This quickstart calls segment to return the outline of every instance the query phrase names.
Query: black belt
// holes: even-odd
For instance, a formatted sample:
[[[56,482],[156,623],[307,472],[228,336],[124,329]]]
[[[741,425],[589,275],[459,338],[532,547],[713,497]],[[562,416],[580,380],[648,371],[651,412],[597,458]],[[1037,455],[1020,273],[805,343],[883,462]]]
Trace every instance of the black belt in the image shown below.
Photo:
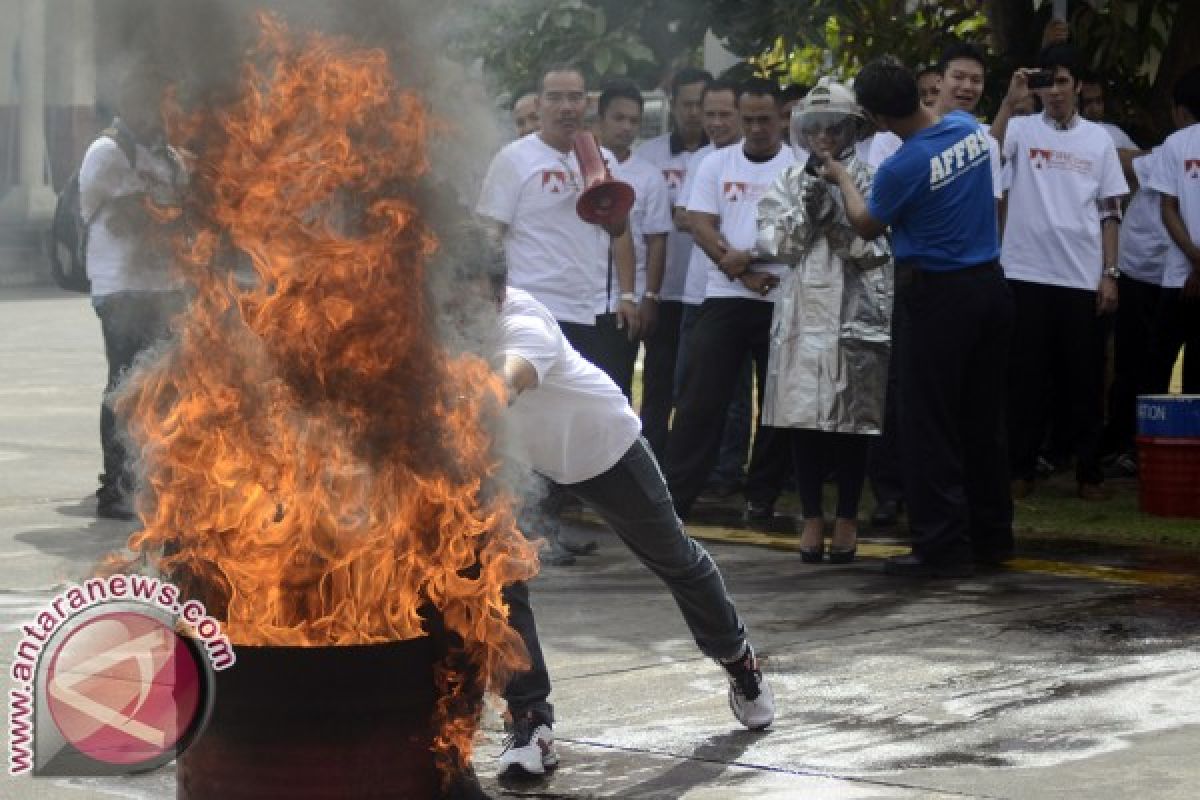
[[[970,266],[946,270],[937,270],[923,269],[914,262],[907,262],[906,266],[912,267],[911,272],[913,282],[947,278],[962,277],[990,273],[1002,273],[1001,265],[996,259],[986,262]]]

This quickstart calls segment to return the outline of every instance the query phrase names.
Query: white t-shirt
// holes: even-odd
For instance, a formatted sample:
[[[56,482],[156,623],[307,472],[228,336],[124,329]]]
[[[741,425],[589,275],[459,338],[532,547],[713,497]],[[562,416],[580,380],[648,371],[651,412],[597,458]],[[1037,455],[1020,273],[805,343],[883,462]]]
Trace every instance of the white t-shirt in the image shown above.
[[[98,297],[124,291],[162,291],[178,289],[181,284],[179,275],[170,261],[146,248],[143,237],[136,235],[114,235],[108,227],[113,213],[111,200],[148,191],[152,185],[177,186],[182,178],[167,156],[157,154],[140,144],[136,145],[136,169],[130,162],[116,141],[108,136],[99,136],[87,149],[80,170],[80,208],[83,219],[91,222],[88,232],[86,260],[92,295]]]
[[[784,145],[770,161],[759,163],[749,160],[744,153],[743,145],[739,143],[715,152],[699,166],[688,202],[688,210],[719,216],[718,229],[733,249],[752,250],[757,240],[757,202],[784,169],[797,161],[793,148]],[[744,298],[773,303],[778,293],[777,287],[764,296],[745,287],[740,280],[732,281],[713,264],[709,269],[705,298]],[[755,263],[753,270],[782,276],[786,270],[784,263]]]
[[[626,453],[640,435],[640,422],[621,391],[605,373],[581,357],[566,340],[550,311],[527,292],[508,287],[501,310],[502,353],[519,356],[530,363],[538,374],[538,387],[522,392],[506,412],[512,435],[509,445],[512,457],[558,483],[571,484],[590,479],[608,470]]]
[[[1108,133],[1114,144],[1117,149],[1140,149],[1126,133],[1118,126],[1114,124],[1106,122],[1099,122],[1098,124]]]
[[[1121,224],[1119,243],[1119,266],[1123,274],[1143,282],[1161,286],[1165,261],[1170,241],[1161,217],[1161,194],[1149,187],[1161,147],[1154,149],[1150,154],[1133,159],[1132,165],[1140,185],[1127,208]]]
[[[575,209],[582,187],[581,171],[574,152],[564,154],[546,144],[535,132],[505,146],[493,159],[485,177],[476,212],[506,225],[505,247],[510,285],[527,290],[544,303],[557,320],[590,325],[595,323],[595,299],[603,290],[607,273],[610,238],[604,228],[581,221]],[[610,151],[600,149],[608,165],[616,162]]]
[[[685,181],[699,162],[698,158],[712,149],[706,146],[694,151],[683,150],[672,154],[670,144],[671,134],[665,134],[647,141],[635,151],[634,156],[653,164],[660,170],[667,189],[669,211],[684,204],[680,202]],[[690,233],[677,230],[672,223],[666,243],[666,260],[660,300],[675,302],[683,300],[689,264],[693,249],[693,239]]]
[[[1193,243],[1200,243],[1200,124],[1193,124],[1169,136],[1161,148],[1149,186],[1162,194],[1178,198],[1181,216]],[[1181,249],[1171,240],[1168,247],[1162,285],[1167,288],[1182,288],[1192,269],[1191,264]]]
[[[866,160],[869,166],[876,168],[899,150],[903,142],[897,135],[889,131],[881,131],[874,134]],[[991,155],[991,165],[994,195],[997,199],[1001,198],[1006,187],[1006,177],[1004,173],[999,142],[986,129]]]
[[[704,302],[709,270],[716,267],[701,247],[694,242],[694,238],[688,233],[688,239],[692,244],[688,259],[685,282],[681,298],[684,303],[698,306]],[[676,201],[675,205],[686,209],[695,184],[695,178],[700,168],[710,155],[717,150],[711,143],[695,151],[691,163],[692,167],[686,175]],[[740,141],[727,147],[741,147]]]
[[[635,190],[635,201],[629,216],[629,224],[634,246],[636,261],[636,274],[635,293],[640,297],[645,290],[647,265],[646,235],[665,234],[674,228],[671,216],[666,184],[659,169],[636,155],[632,155],[623,162],[615,163],[610,170],[613,177],[630,184]],[[615,312],[620,292],[614,262],[611,284],[606,274],[605,285],[597,297],[596,314]]]
[[[1009,122],[1004,145],[1005,158],[1012,168],[1006,227],[1002,243],[1001,259],[1007,278],[1037,283],[1096,291],[1103,271],[1102,233],[1097,201],[1129,193],[1112,139],[1101,127],[1077,116],[1069,130],[1058,130],[1041,114],[1015,118]]]

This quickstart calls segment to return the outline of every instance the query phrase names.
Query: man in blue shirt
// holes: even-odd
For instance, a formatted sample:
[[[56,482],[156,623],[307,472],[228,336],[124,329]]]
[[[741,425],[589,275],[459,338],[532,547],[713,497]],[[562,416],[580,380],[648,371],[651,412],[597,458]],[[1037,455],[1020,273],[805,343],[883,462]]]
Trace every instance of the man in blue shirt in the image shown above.
[[[970,115],[956,110],[942,117],[920,104],[915,76],[894,58],[886,57],[867,65],[854,82],[858,102],[882,130],[890,130],[904,141],[900,149],[877,168],[869,203],[856,189],[848,173],[835,161],[826,161],[825,178],[841,187],[851,225],[865,238],[877,236],[890,227],[897,264],[911,265],[915,279],[907,298],[911,341],[899,368],[904,424],[901,434],[913,553],[886,560],[887,573],[920,577],[964,577],[973,574],[976,564],[998,565],[1012,554],[1012,505],[1007,464],[1005,424],[1006,371],[1013,316],[1012,299],[997,261],[999,250],[988,133]]]

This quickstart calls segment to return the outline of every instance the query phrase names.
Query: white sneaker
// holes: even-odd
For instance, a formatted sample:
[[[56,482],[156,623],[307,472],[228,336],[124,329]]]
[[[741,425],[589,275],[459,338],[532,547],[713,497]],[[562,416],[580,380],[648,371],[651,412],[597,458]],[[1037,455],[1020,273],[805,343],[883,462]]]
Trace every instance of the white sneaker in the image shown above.
[[[503,777],[536,776],[542,775],[558,766],[559,760],[554,747],[554,739],[551,726],[538,717],[531,714],[514,720],[512,734],[505,740],[505,747],[498,759],[498,774]]]
[[[770,726],[774,719],[775,711],[773,692],[763,676],[752,648],[747,644],[746,654],[736,661],[727,663],[721,662],[729,677],[728,701],[732,712],[741,724],[751,730],[762,730]]]

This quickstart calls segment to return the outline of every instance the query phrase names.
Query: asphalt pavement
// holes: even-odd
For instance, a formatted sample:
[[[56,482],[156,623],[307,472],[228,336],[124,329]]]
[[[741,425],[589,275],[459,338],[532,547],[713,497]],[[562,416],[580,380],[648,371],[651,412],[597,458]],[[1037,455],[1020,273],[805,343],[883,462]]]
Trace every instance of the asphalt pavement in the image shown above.
[[[859,561],[847,566],[803,565],[787,532],[763,533],[717,524],[694,528],[719,563],[776,692],[779,714],[770,731],[741,731],[726,706],[724,673],[698,654],[669,595],[616,539],[584,516],[570,523],[570,535],[597,539],[599,550],[571,567],[546,567],[533,584],[533,599],[555,687],[561,767],[543,782],[496,785],[491,764],[503,737],[496,708],[490,706],[474,763],[493,797],[584,798],[952,798],[1194,798],[1200,777],[1200,566],[1183,554],[1026,540],[1012,569],[967,580],[919,582],[883,577],[878,559],[903,545],[887,538],[867,538]],[[0,566],[0,657],[8,674],[20,626],[66,582],[83,578],[97,559],[123,543],[133,524],[94,519],[92,493],[100,463],[96,410],[105,372],[98,323],[85,297],[47,289],[0,291]],[[40,779],[0,776],[0,798],[165,798],[174,796],[174,770],[169,766],[147,775],[123,778]]]

